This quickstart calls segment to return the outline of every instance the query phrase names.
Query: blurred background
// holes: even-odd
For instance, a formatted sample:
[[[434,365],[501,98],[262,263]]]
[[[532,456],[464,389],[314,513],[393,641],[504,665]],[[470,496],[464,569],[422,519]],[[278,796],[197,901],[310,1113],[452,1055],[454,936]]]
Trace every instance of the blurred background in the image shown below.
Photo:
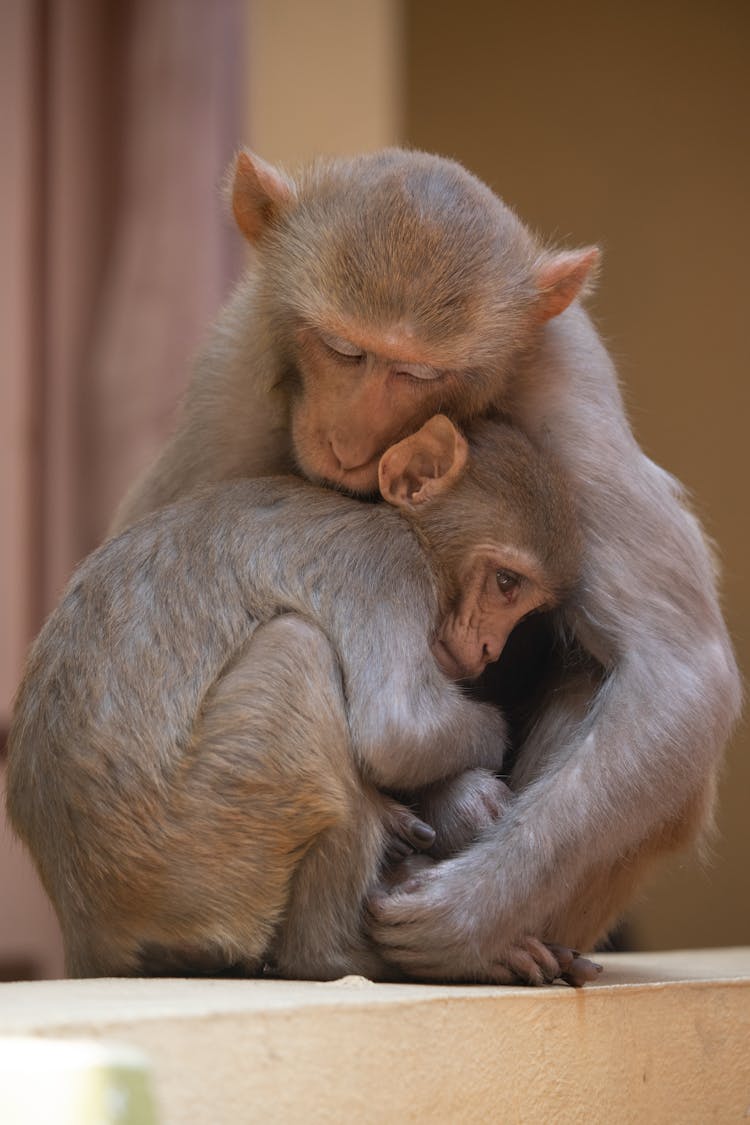
[[[3,0],[0,4],[0,339],[2,346],[0,430],[0,724],[3,742],[26,648],[76,562],[102,538],[117,501],[169,431],[194,350],[242,263],[240,241],[223,212],[218,189],[225,166],[239,142],[289,166],[314,153],[356,152],[399,142],[456,157],[491,184],[531,226],[561,245],[600,244],[605,264],[590,309],[619,364],[630,417],[644,450],[685,482],[722,559],[724,603],[742,666],[747,666],[750,602],[746,579],[750,344],[747,329],[750,173],[749,5],[727,0],[616,4],[587,0],[571,5],[471,0],[107,0]],[[631,911],[622,939],[634,949],[750,944],[748,877],[750,769],[746,728],[731,745],[723,783],[719,828],[708,867],[687,856],[670,862]],[[0,820],[0,980],[61,975],[62,961],[57,926],[28,860]]]

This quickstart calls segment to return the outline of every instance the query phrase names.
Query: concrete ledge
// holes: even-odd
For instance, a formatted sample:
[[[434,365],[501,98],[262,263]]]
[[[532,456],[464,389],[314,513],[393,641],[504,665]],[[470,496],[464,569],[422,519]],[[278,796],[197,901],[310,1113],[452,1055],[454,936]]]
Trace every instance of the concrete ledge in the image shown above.
[[[599,983],[578,992],[559,985],[545,989],[376,985],[355,977],[332,983],[207,980],[102,980],[0,984],[0,1034],[103,1038],[140,1046],[151,1059],[163,1125],[219,1125],[243,1122],[511,1122],[650,1122],[739,1122],[750,1115],[750,949],[601,956],[606,969]]]

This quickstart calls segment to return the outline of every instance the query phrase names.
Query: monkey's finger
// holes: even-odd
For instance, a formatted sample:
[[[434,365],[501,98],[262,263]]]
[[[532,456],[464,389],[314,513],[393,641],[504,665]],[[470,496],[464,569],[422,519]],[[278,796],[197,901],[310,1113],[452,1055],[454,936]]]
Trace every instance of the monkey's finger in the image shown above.
[[[559,968],[559,973],[567,971],[572,964],[575,958],[579,956],[578,952],[573,950],[566,946],[553,942],[545,943],[547,949],[556,960]]]
[[[396,884],[392,890],[387,886],[382,886],[372,893],[365,904],[365,909],[372,926],[377,928],[380,938],[388,944],[397,944],[407,928],[419,928],[420,922],[406,904],[395,904],[394,899],[402,890],[404,884]],[[400,932],[398,939],[393,935],[397,927]]]
[[[511,970],[514,984],[518,982],[534,986],[541,986],[551,982],[547,973],[537,962],[534,955],[519,946],[507,951],[501,961],[492,963],[493,977],[496,977],[505,967]]]
[[[394,834],[401,837],[411,847],[417,851],[426,851],[434,844],[436,836],[435,830],[428,824],[406,809],[399,811],[394,829]]]
[[[563,969],[557,949],[550,945],[545,944],[533,937],[528,937],[525,942],[526,951],[532,956],[543,976],[545,983],[550,983],[559,978]],[[564,947],[558,947],[561,954],[570,953],[565,968],[573,961],[573,954]]]
[[[409,840],[417,850],[427,850],[434,844],[436,836],[435,830],[428,824],[416,818],[415,817],[411,823],[409,834]]]
[[[383,924],[387,910],[390,897],[388,887],[381,886],[370,894],[364,905],[365,912],[369,920],[379,924]]]
[[[574,988],[581,988],[587,983],[596,980],[603,970],[603,966],[584,957],[577,956],[566,971],[561,975],[561,979]]]
[[[561,980],[573,987],[581,987],[587,983],[596,979],[602,971],[602,966],[580,955],[577,951],[556,943],[546,943],[546,947],[558,961],[560,971],[558,975]]]

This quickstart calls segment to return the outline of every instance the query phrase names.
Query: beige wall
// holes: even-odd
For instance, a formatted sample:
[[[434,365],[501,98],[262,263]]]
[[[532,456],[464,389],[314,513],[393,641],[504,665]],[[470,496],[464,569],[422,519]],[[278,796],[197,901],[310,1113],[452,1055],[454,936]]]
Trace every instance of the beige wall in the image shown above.
[[[396,0],[249,0],[247,79],[248,122],[246,143],[269,161],[294,162],[319,154],[350,153],[379,148],[394,143],[400,134],[403,105],[402,86],[402,5]]]
[[[750,350],[747,327],[750,175],[748,54],[750,6],[728,2],[615,5],[586,0],[573,5],[496,3],[489,0],[409,0],[407,12],[405,135],[409,143],[455,156],[490,182],[532,226],[567,245],[600,242],[606,254],[593,312],[619,362],[634,428],[647,452],[686,482],[723,558],[726,611],[743,666],[749,666],[750,596],[746,582],[748,543],[748,443]],[[708,873],[684,860],[660,880],[633,917],[638,941],[651,948],[750,941],[750,901],[747,885],[749,761],[747,729],[734,741],[723,788],[719,833]]]

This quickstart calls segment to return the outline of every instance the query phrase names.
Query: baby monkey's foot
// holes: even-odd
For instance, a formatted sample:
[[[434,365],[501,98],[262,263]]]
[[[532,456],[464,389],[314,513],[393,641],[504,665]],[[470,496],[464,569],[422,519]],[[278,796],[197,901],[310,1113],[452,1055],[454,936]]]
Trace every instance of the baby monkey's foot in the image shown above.
[[[395,869],[416,852],[424,852],[434,844],[436,834],[433,828],[408,808],[395,801],[391,801],[388,805],[384,821],[387,836],[385,845],[384,864],[388,871]]]
[[[473,768],[426,788],[420,795],[419,810],[423,817],[437,828],[434,845],[429,849],[431,855],[437,858],[446,858],[459,852],[473,842],[483,831],[500,818],[512,798],[511,790],[496,774],[484,768]]]

